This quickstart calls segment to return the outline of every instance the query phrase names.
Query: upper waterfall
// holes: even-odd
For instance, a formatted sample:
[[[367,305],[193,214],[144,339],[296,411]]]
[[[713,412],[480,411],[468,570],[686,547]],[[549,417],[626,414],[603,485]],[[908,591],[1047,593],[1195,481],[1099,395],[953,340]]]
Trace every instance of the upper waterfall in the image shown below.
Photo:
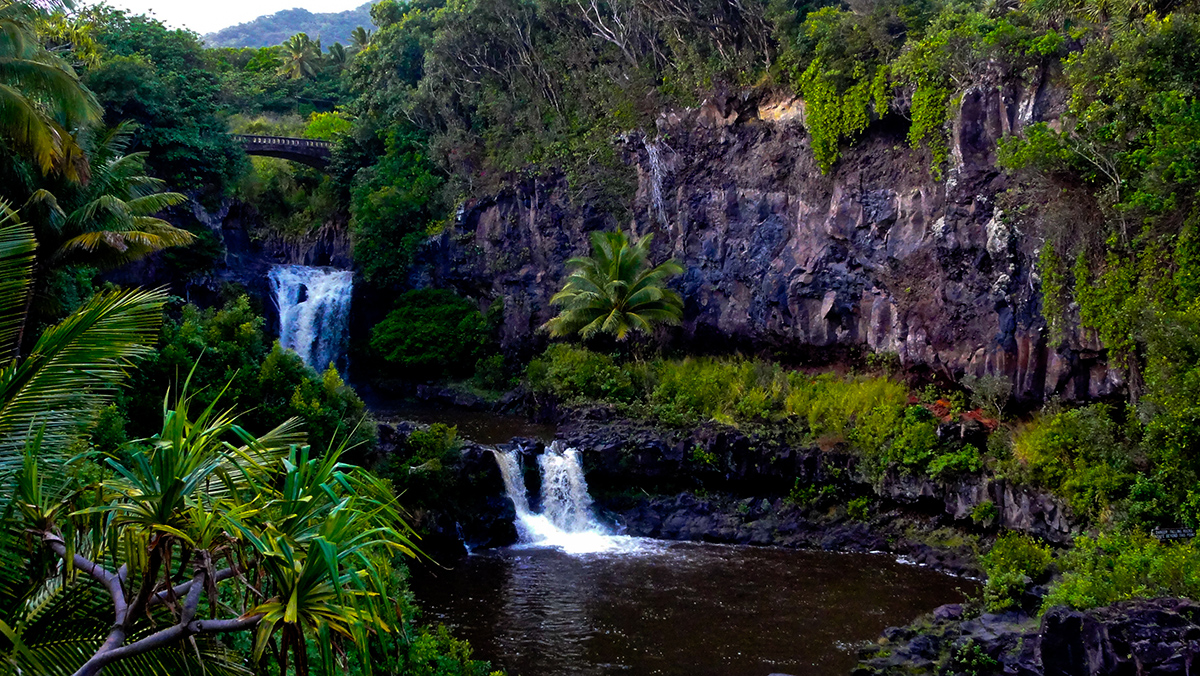
[[[295,265],[274,266],[268,274],[279,315],[280,342],[283,347],[295,351],[305,363],[320,372],[332,365],[344,374],[347,366],[346,347],[348,340],[349,312],[353,286],[353,271]]]

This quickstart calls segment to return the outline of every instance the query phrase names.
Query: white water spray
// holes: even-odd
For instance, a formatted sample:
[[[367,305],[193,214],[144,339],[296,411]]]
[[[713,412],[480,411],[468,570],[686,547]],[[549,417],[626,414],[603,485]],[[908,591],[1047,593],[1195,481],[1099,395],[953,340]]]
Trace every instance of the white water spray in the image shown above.
[[[569,554],[640,551],[649,545],[640,538],[611,535],[605,527],[594,519],[591,509],[592,504],[577,450],[563,447],[560,441],[556,441],[538,458],[542,478],[542,513],[532,513],[528,500],[518,451],[494,451],[505,485],[507,495],[514,504],[520,546],[557,548]]]
[[[351,271],[293,265],[272,267],[268,275],[279,312],[280,342],[283,347],[295,351],[305,363],[320,372],[332,364],[341,372],[345,374],[350,302],[353,288],[353,275]]]

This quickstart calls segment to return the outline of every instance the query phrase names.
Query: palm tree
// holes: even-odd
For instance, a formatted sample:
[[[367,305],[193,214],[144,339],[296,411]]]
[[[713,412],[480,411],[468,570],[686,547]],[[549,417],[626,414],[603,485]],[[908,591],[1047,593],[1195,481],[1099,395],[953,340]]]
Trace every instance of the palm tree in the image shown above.
[[[371,42],[373,35],[372,31],[368,30],[361,26],[355,28],[350,37],[350,41],[352,46],[352,51],[356,53],[365,49]]]
[[[319,42],[313,42],[306,33],[299,33],[286,40],[282,45],[285,52],[285,60],[283,65],[279,70],[279,75],[286,76],[293,79],[312,78],[317,75],[321,53]]]
[[[9,138],[17,149],[44,173],[58,171],[72,181],[87,178],[87,163],[74,135],[78,130],[99,121],[102,112],[93,95],[83,87],[73,69],[62,59],[46,50],[38,38],[35,26],[45,17],[46,10],[33,3],[20,0],[0,0],[0,136]]]
[[[20,454],[36,428],[48,448],[65,449],[75,440],[99,407],[109,402],[124,379],[133,360],[149,353],[160,327],[166,294],[161,291],[134,290],[99,293],[65,319],[45,330],[24,359],[13,357],[0,364],[0,478],[10,474],[19,463]],[[23,326],[37,245],[32,228],[19,222],[14,211],[0,202],[0,355],[14,355]]]
[[[87,264],[102,267],[116,267],[169,247],[188,245],[194,241],[193,234],[153,215],[169,207],[185,202],[187,196],[174,192],[164,192],[165,182],[146,175],[146,152],[125,154],[132,140],[133,124],[125,122],[103,132],[96,139],[90,154],[92,178],[71,201],[76,204],[67,214],[48,191],[38,191],[31,201],[47,203],[51,211],[50,223],[57,226],[56,247],[51,255],[51,265],[67,263],[84,255]]]
[[[344,46],[336,42],[328,48],[328,60],[339,70],[345,69],[348,59],[348,53]]]
[[[618,340],[623,340],[630,331],[650,332],[656,323],[677,324],[682,317],[682,301],[677,293],[663,286],[668,278],[683,271],[673,259],[651,268],[648,261],[651,235],[647,234],[631,245],[624,232],[594,232],[591,237],[593,256],[576,258],[567,261],[567,268],[574,268],[561,291],[551,298],[551,304],[562,308],[560,314],[542,326],[556,338],[577,334],[586,339],[601,333],[613,334]]]

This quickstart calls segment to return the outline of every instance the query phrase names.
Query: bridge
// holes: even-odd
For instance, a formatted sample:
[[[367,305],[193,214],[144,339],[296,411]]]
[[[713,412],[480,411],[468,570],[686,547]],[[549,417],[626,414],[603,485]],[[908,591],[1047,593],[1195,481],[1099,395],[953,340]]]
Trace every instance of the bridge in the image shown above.
[[[284,159],[300,163],[322,170],[328,165],[334,143],[312,139],[253,135],[233,135],[241,144],[246,154]]]

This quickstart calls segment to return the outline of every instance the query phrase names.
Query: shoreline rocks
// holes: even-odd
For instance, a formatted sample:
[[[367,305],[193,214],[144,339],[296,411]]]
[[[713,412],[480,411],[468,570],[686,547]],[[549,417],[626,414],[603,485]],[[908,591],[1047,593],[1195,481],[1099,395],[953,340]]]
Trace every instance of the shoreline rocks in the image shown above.
[[[1061,606],[1050,609],[1041,618],[1021,612],[983,613],[970,618],[962,606],[942,606],[910,626],[888,628],[877,643],[862,649],[853,676],[903,676],[968,673],[967,663],[974,665],[974,674],[996,673],[1029,676],[1191,676],[1200,668],[1200,604],[1186,599],[1164,598],[1131,600],[1080,612]]]

